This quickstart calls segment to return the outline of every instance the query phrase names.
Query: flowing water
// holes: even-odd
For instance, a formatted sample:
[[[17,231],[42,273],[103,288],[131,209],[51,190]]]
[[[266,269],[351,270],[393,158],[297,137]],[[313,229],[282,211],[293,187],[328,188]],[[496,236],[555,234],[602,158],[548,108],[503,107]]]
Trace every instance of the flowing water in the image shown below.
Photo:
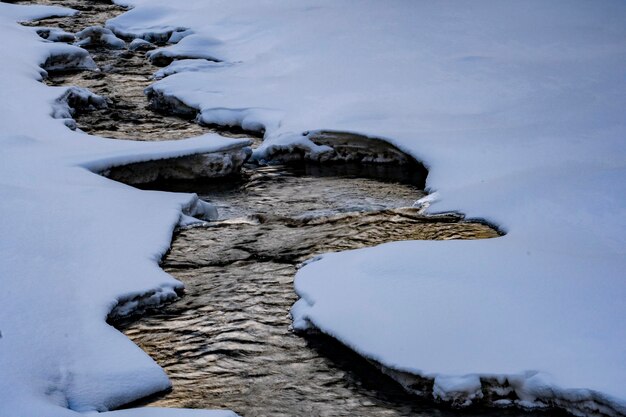
[[[162,267],[186,285],[185,296],[147,316],[112,323],[152,356],[165,369],[173,384],[172,390],[134,404],[200,408],[229,408],[244,416],[406,416],[531,415],[517,410],[449,410],[414,397],[364,359],[331,338],[318,333],[294,334],[290,329],[289,309],[296,299],[292,283],[299,264],[323,252],[353,249],[399,240],[416,239],[473,239],[498,237],[498,232],[484,224],[463,221],[458,215],[426,217],[410,206],[423,195],[424,171],[417,165],[303,165],[293,166],[245,166],[239,177],[212,181],[165,182],[149,184],[144,188],[193,192],[218,206],[219,219],[206,225],[175,232],[170,252],[162,259]],[[109,108],[74,115],[80,130],[115,139],[155,140],[191,137],[216,129],[150,110],[143,92],[156,68],[145,59],[145,52],[88,47],[101,72],[52,72],[46,82],[50,85],[79,85],[108,98]],[[43,0],[18,2],[62,5],[82,11],[77,17],[45,19],[29,25],[57,27],[74,33],[88,26],[99,25],[125,10],[106,1]],[[227,132],[232,136],[241,136],[241,132]]]

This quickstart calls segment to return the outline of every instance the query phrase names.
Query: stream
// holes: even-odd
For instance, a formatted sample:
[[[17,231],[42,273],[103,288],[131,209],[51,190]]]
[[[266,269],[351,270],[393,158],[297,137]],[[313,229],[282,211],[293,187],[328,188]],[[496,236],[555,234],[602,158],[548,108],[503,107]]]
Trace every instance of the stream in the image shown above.
[[[162,180],[140,185],[144,189],[193,192],[218,207],[219,219],[200,226],[175,231],[170,252],[162,260],[162,268],[185,284],[185,293],[179,300],[141,317],[129,317],[111,322],[165,368],[174,389],[130,405],[202,408],[229,408],[243,416],[512,416],[547,415],[516,410],[448,409],[409,394],[372,364],[333,339],[318,332],[297,335],[290,328],[289,309],[297,299],[292,282],[299,265],[320,253],[361,248],[399,240],[430,239],[478,239],[499,237],[499,233],[484,223],[463,221],[459,215],[423,216],[412,204],[424,195],[425,171],[419,164],[390,165],[356,164],[300,164],[259,166],[247,163],[240,174],[221,179],[188,181]],[[244,132],[212,126],[202,126],[190,120],[150,110],[144,92],[157,68],[146,59],[144,50],[113,49],[96,45],[87,47],[101,71],[71,71],[51,72],[45,81],[49,86],[82,86],[108,99],[107,109],[75,110],[76,127],[88,133],[113,139],[151,140],[187,138],[214,131],[230,137],[248,137]],[[99,25],[126,10],[107,1],[43,0],[15,2],[26,4],[55,4],[80,10],[78,16],[45,19],[26,25],[61,28],[73,34],[91,25]]]

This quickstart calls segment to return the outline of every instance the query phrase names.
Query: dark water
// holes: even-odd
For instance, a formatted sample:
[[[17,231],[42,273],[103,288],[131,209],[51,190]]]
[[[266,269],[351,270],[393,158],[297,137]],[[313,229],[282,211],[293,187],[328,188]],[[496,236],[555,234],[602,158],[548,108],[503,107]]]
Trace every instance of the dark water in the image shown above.
[[[498,232],[482,224],[462,222],[457,216],[424,217],[411,205],[423,195],[424,172],[407,166],[344,165],[262,166],[249,165],[239,177],[221,181],[150,184],[149,188],[198,193],[204,199],[218,205],[220,220],[204,226],[176,232],[170,253],[163,259],[162,268],[186,284],[186,293],[181,299],[146,317],[129,319],[114,324],[163,366],[173,383],[173,390],[138,403],[159,406],[203,408],[229,408],[245,416],[470,416],[531,415],[518,410],[450,410],[410,395],[365,360],[332,339],[321,334],[296,335],[290,329],[289,309],[296,299],[292,280],[299,264],[314,255],[330,251],[353,249],[403,239],[470,239],[498,237]],[[51,85],[76,85],[86,87],[110,100],[108,109],[76,114],[77,125],[84,131],[106,137],[142,140],[174,139],[197,135],[212,130],[180,118],[151,112],[143,92],[156,68],[149,64],[143,51],[88,48],[102,72],[52,73],[46,82]],[[100,25],[124,10],[105,1],[41,0],[28,3],[64,5],[82,11],[77,17],[45,19],[34,25],[60,27],[73,33],[88,26]]]

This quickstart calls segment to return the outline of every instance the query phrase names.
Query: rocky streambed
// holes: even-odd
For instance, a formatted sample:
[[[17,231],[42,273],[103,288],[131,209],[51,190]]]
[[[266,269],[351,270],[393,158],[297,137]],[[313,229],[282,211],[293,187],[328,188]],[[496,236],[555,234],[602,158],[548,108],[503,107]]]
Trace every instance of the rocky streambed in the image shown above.
[[[319,333],[295,334],[290,329],[289,309],[297,298],[293,288],[293,276],[301,263],[323,252],[354,249],[398,240],[417,239],[476,239],[497,237],[500,233],[484,223],[464,221],[460,215],[424,216],[413,204],[424,195],[426,169],[412,158],[384,142],[338,132],[317,132],[315,141],[334,148],[334,163],[305,163],[300,154],[280,155],[266,166],[245,162],[251,151],[240,147],[229,153],[233,166],[224,172],[219,166],[208,169],[187,169],[190,163],[197,167],[211,165],[212,158],[224,160],[224,155],[210,155],[116,168],[106,173],[112,178],[148,189],[193,192],[217,206],[220,218],[204,225],[176,231],[170,251],[162,261],[163,268],[186,285],[184,297],[148,315],[110,321],[162,365],[173,383],[173,390],[135,404],[206,408],[229,408],[244,416],[344,415],[383,416],[530,415],[521,411],[476,409],[461,411],[442,408],[408,393],[397,383],[380,372],[378,368],[329,337]],[[77,71],[55,67],[44,81],[51,86],[80,86],[104,98],[106,106],[68,100],[77,128],[92,134],[113,139],[154,140],[185,138],[211,132],[236,137],[249,137],[256,146],[263,132],[249,133],[236,128],[203,125],[194,121],[194,110],[183,112],[166,107],[158,96],[151,106],[144,92],[157,68],[146,57],[145,52],[167,42],[164,38],[152,43],[120,38],[103,28],[106,21],[125,10],[106,1],[42,0],[18,2],[61,5],[81,11],[77,16],[47,19],[31,23],[42,37],[52,41],[77,43],[88,50],[99,71]]]

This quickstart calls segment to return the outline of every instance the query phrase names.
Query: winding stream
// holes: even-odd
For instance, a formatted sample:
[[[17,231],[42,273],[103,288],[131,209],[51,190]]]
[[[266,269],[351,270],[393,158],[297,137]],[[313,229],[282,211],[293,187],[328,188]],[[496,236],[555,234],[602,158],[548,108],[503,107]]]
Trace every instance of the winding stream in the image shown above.
[[[200,408],[229,408],[244,416],[339,416],[388,416],[531,415],[518,410],[454,410],[438,408],[405,392],[402,388],[362,358],[329,337],[315,333],[296,335],[290,329],[289,309],[296,299],[292,281],[299,264],[318,254],[375,245],[391,241],[413,239],[473,239],[498,237],[498,232],[484,224],[465,222],[457,215],[425,217],[411,206],[423,194],[424,172],[416,165],[278,165],[263,167],[249,164],[234,178],[211,181],[159,182],[141,186],[150,189],[194,192],[218,206],[220,217],[207,225],[176,231],[170,251],[161,262],[164,269],[186,285],[184,297],[145,317],[127,319],[113,323],[160,364],[173,382],[173,390],[135,404]],[[78,128],[92,134],[115,139],[151,140],[185,138],[216,130],[175,116],[157,114],[148,108],[144,91],[156,69],[146,60],[144,51],[114,50],[99,46],[88,47],[101,72],[55,72],[45,82],[50,85],[78,85],[109,99],[108,108],[74,114]],[[18,2],[61,5],[82,11],[77,17],[44,19],[29,25],[61,28],[73,33],[91,25],[103,25],[105,21],[125,10],[106,1],[41,0]],[[244,136],[241,132],[217,129],[230,136]]]

